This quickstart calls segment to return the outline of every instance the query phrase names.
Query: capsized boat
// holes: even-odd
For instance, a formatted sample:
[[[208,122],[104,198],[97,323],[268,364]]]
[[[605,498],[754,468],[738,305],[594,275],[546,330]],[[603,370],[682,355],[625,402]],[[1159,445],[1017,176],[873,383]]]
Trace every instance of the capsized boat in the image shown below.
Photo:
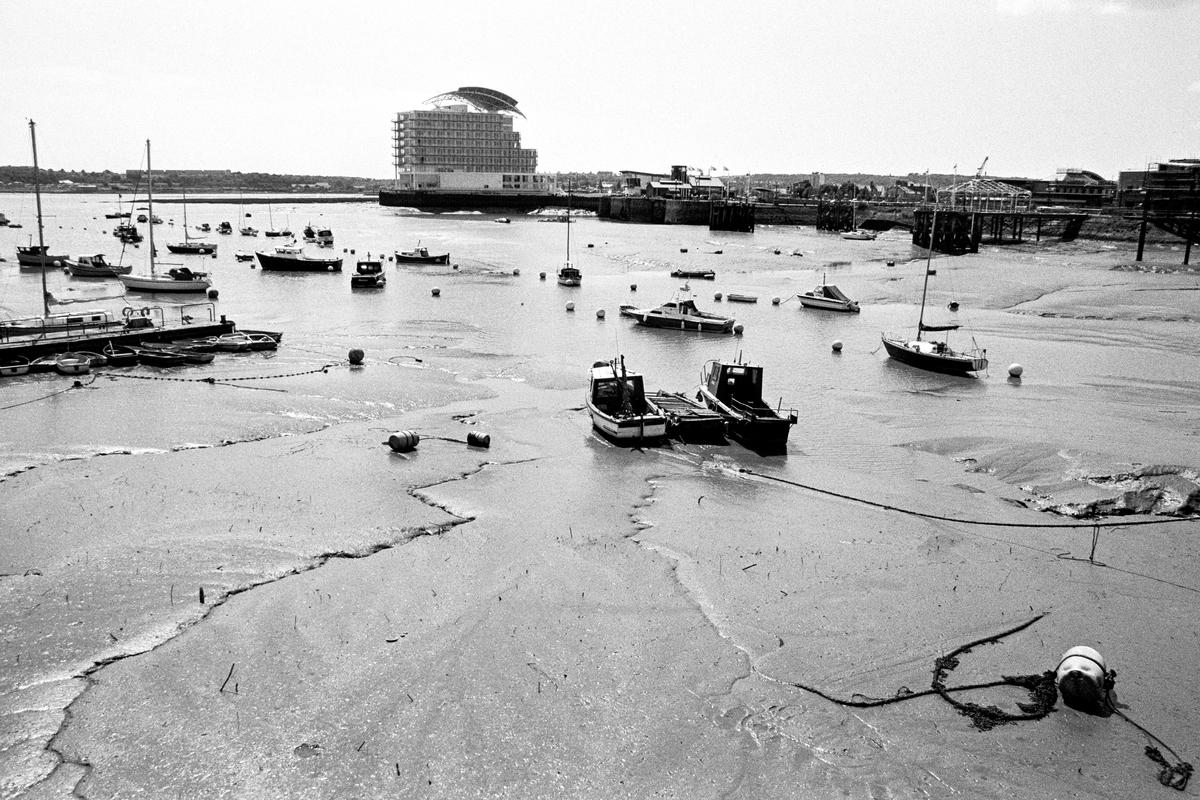
[[[673,298],[660,306],[644,309],[621,309],[622,315],[632,317],[644,326],[679,330],[726,333],[732,332],[735,319],[708,312],[700,311],[686,289],[677,292]]]
[[[796,423],[798,416],[794,409],[773,409],[763,399],[763,367],[741,361],[740,357],[734,361],[709,360],[702,369],[699,398],[711,409],[722,415],[727,422],[729,434],[749,448],[763,455],[785,453],[790,427]]]
[[[882,334],[882,344],[890,357],[914,367],[938,373],[967,376],[971,373],[986,370],[988,365],[986,350],[978,348],[972,340],[972,349],[961,351],[952,350],[947,341],[927,340],[923,338],[923,333],[948,332],[958,329],[960,325],[956,323],[933,325],[924,323],[924,317],[929,279],[933,271],[930,267],[933,249],[932,232],[936,231],[936,210],[931,223],[931,241],[925,269],[921,303],[916,335],[912,340],[901,336]]]
[[[450,257],[450,253],[436,254],[431,254],[427,248],[419,246],[410,251],[398,251],[394,253],[394,258],[397,263],[447,264],[449,263]]]
[[[282,245],[275,248],[273,252],[255,251],[262,271],[318,271],[325,272],[330,271],[341,272],[343,259],[339,257],[328,258],[307,256],[301,247],[293,245]]]
[[[667,422],[660,410],[645,394],[643,379],[640,374],[627,371],[622,356],[615,360],[594,362],[590,372],[588,393],[585,399],[595,429],[607,437],[623,444],[639,444],[664,438],[666,434]]]
[[[796,294],[803,307],[843,312],[859,313],[860,309],[857,303],[844,294],[837,286],[826,283],[823,275],[822,282],[813,289],[807,292]]]

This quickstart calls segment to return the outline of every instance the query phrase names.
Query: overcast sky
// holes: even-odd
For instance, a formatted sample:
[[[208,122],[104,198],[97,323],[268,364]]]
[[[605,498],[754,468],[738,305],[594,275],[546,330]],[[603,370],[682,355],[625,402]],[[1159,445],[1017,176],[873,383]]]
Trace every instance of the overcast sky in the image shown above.
[[[0,164],[31,164],[27,120],[38,122],[39,161],[52,168],[121,170],[140,166],[145,138],[152,139],[155,167],[391,177],[391,119],[397,111],[423,108],[430,97],[467,84],[490,87],[515,97],[527,118],[515,121],[524,146],[538,149],[540,171],[663,170],[676,163],[733,172],[947,172],[974,173],[986,156],[988,175],[1044,177],[1065,166],[1083,167],[1114,178],[1119,170],[1177,157],[1200,157],[1200,2],[1193,0],[752,0],[537,2],[502,0],[261,2],[0,0]]]

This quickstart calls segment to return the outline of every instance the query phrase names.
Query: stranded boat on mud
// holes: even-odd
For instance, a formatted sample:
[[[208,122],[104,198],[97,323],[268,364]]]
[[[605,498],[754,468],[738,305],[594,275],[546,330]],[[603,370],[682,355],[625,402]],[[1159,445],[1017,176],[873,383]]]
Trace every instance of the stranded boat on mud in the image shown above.
[[[763,367],[739,361],[709,360],[703,369],[699,397],[710,408],[726,419],[730,435],[749,448],[761,454],[785,453],[788,433],[797,420],[797,411],[789,409],[786,416],[766,404],[762,397]]]
[[[665,438],[667,430],[667,421],[657,406],[646,397],[642,375],[625,370],[623,357],[609,361],[597,361],[592,365],[586,404],[590,412],[594,428],[609,438],[623,444],[637,444]]]

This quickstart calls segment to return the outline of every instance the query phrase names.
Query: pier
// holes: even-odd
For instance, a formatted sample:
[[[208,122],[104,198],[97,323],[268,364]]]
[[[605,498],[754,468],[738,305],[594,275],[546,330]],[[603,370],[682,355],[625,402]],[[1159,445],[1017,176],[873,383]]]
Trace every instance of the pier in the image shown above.
[[[1090,215],[1082,211],[1040,211],[1018,210],[992,211],[968,211],[944,209],[932,206],[916,209],[912,240],[914,245],[953,255],[978,252],[980,243],[1001,244],[1015,244],[1024,242],[1031,235],[1036,242],[1053,230],[1060,241],[1073,241]],[[936,230],[932,229],[936,217]]]

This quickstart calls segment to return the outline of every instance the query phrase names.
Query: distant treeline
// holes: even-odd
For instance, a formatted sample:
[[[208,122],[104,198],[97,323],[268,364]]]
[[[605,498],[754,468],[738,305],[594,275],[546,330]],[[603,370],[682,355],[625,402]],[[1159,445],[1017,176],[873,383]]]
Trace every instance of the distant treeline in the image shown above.
[[[155,187],[169,190],[180,187],[196,191],[260,191],[347,192],[371,191],[390,183],[385,180],[358,177],[256,173],[247,173],[225,170],[154,170]],[[144,180],[137,169],[120,172],[108,170],[100,172],[44,168],[40,170],[40,183],[48,191],[132,191],[136,183]],[[33,166],[0,166],[0,190],[17,191],[31,188],[35,182]]]

